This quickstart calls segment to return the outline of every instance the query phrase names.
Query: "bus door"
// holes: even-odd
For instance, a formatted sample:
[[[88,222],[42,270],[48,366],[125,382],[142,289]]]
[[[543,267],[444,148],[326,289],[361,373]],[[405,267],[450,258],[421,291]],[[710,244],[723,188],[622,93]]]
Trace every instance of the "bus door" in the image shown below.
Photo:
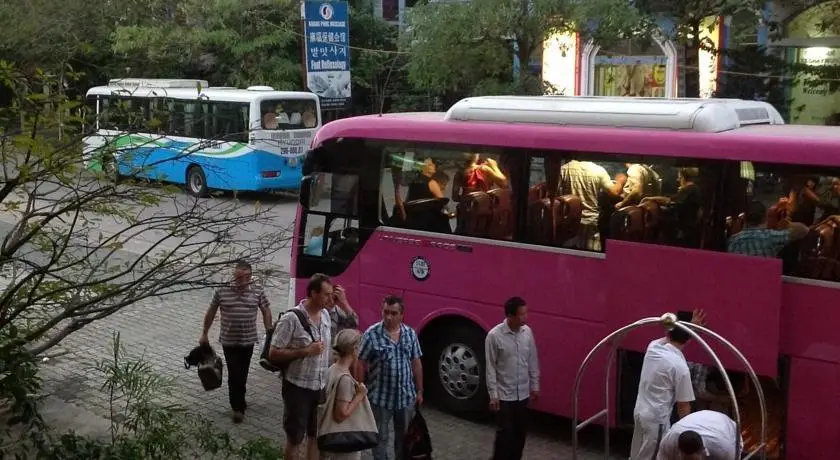
[[[356,256],[376,225],[376,214],[377,180],[368,176],[376,174],[378,166],[367,163],[380,161],[378,156],[364,154],[364,141],[350,139],[328,141],[309,152],[304,161],[300,195],[301,216],[297,226],[296,268],[295,277],[306,278],[316,273],[322,273],[332,276],[342,275],[356,260]]]

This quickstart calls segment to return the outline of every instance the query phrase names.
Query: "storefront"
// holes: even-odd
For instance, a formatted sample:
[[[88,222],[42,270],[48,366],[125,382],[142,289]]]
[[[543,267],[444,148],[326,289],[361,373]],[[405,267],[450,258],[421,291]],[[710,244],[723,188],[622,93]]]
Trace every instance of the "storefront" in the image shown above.
[[[633,39],[623,40],[607,48],[603,48],[593,41],[582,43],[578,34],[558,34],[545,42],[543,56],[543,80],[554,88],[553,94],[576,95],[647,97],[678,97],[679,78],[678,69],[678,54],[673,42],[667,39]],[[700,51],[701,96],[709,97],[713,94],[718,70],[716,52]],[[707,42],[707,49],[718,49],[723,43],[723,27],[718,27],[719,22],[715,17],[704,23],[701,40]],[[663,29],[674,28],[662,23]]]
[[[776,15],[787,13],[787,18],[783,18],[784,28],[784,38],[770,44],[774,47],[782,47],[788,62],[802,63],[811,66],[840,66],[840,22],[826,18],[840,18],[840,0],[815,4],[802,9],[785,10],[783,5],[776,5]],[[790,99],[790,123],[822,125],[828,117],[840,111],[840,92],[831,90],[828,82],[818,80],[813,74],[799,77],[790,87],[788,95]]]

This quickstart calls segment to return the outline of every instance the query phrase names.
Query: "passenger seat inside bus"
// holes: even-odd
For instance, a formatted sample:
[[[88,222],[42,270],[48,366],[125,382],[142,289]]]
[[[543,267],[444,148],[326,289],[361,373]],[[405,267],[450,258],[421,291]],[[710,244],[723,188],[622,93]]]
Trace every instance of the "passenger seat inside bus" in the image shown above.
[[[546,184],[537,184],[529,189],[528,217],[529,241],[534,243],[560,246],[567,241],[579,234],[582,209],[581,199],[574,195],[564,195],[557,197],[552,201],[547,192]]]
[[[481,191],[473,191],[462,195],[457,206],[457,223],[456,232],[460,235],[480,237],[484,237],[489,236],[489,230],[493,215],[493,202],[488,193]]]
[[[810,232],[802,241],[799,252],[799,260],[795,271],[795,275],[816,279],[834,281],[840,281],[840,232],[829,222],[822,222],[812,227]]]

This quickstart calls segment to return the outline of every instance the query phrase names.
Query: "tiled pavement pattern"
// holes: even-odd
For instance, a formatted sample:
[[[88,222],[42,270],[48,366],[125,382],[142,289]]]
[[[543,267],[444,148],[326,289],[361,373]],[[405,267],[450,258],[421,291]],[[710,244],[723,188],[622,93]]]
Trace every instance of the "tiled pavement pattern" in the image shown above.
[[[211,295],[209,290],[140,303],[87,327],[65,340],[52,354],[67,353],[53,358],[42,364],[46,390],[63,400],[102,417],[108,417],[107,397],[99,388],[101,382],[91,370],[94,360],[109,359],[113,331],[121,332],[121,340],[131,356],[145,355],[159,373],[174,378],[176,387],[170,402],[180,404],[216,422],[219,427],[227,429],[235,436],[244,438],[262,436],[283,440],[281,425],[282,409],[277,378],[260,368],[254,359],[248,385],[249,409],[245,423],[238,425],[230,424],[226,386],[209,394],[203,391],[194,370],[184,370],[182,358],[198,341],[201,321]],[[494,430],[490,424],[465,421],[431,408],[424,411],[431,432],[436,460],[486,459],[491,457]],[[571,459],[568,421],[552,416],[537,415],[533,419],[525,454],[525,459]],[[284,278],[275,280],[266,290],[273,304],[274,315],[285,306],[289,282]],[[601,453],[600,429],[596,437],[588,436],[589,451],[578,458],[587,459],[604,458]],[[218,319],[211,333],[211,341],[217,337]]]

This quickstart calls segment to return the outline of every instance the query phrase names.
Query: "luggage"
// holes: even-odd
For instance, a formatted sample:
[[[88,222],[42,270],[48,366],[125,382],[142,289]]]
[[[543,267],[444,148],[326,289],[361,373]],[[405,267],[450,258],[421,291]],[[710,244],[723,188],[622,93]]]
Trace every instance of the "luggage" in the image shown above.
[[[210,391],[218,388],[222,385],[223,375],[223,362],[210,345],[204,344],[193,349],[184,359],[185,368],[189,369],[194,366],[198,367],[197,371],[203,387],[205,391]]]
[[[419,406],[416,408],[414,416],[407,429],[403,444],[404,448],[404,454],[403,458],[407,460],[432,460],[432,446],[430,436],[426,422],[420,411]]]

